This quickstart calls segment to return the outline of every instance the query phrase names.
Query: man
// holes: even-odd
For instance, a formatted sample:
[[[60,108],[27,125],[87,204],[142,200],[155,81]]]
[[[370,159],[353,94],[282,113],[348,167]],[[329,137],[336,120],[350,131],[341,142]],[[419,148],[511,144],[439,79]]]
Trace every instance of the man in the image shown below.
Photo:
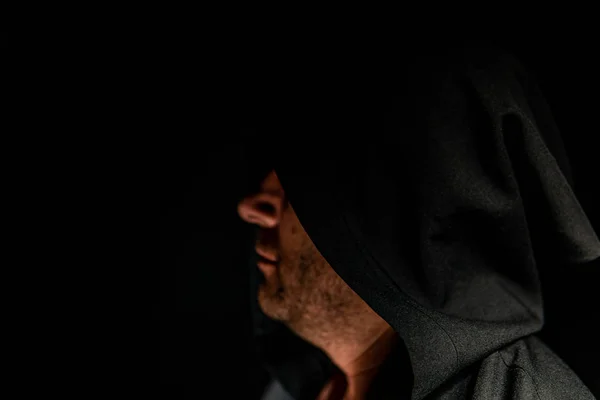
[[[285,324],[303,339],[321,348],[340,369],[344,377],[333,376],[322,390],[319,399],[329,399],[335,393],[346,393],[344,398],[353,399],[363,398],[378,369],[395,343],[397,337],[392,327],[368,306],[336,273],[318,251],[302,227],[291,205],[285,199],[284,192],[275,172],[271,171],[262,183],[261,192],[257,195],[246,198],[239,205],[239,214],[245,221],[258,225],[261,229],[256,251],[260,258],[257,264],[265,278],[265,284],[260,288],[258,300],[261,308],[266,315]]]
[[[561,261],[572,266],[600,257],[600,243],[571,189],[568,165],[555,126],[537,89],[516,60],[501,52],[469,48],[450,51],[413,64],[409,82],[391,96],[366,104],[367,93],[342,100],[336,108],[311,105],[313,113],[304,112],[295,133],[336,129],[346,136],[330,145],[315,137],[289,135],[298,141],[284,153],[267,146],[263,157],[272,157],[275,168],[262,181],[260,191],[240,201],[238,211],[242,219],[259,227],[256,249],[262,280],[255,295],[262,315],[275,324],[257,329],[264,361],[275,380],[264,399],[373,399],[396,398],[429,399],[590,399],[595,398],[568,366],[534,335],[544,326],[539,271]]]

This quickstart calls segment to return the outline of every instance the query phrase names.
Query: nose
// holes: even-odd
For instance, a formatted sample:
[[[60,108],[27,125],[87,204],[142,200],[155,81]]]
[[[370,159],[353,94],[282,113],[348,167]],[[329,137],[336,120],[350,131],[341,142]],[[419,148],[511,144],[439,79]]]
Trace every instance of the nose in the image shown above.
[[[273,228],[280,223],[283,199],[283,195],[277,192],[265,191],[260,192],[246,197],[238,204],[238,213],[243,220],[249,223],[255,224],[264,228]]]

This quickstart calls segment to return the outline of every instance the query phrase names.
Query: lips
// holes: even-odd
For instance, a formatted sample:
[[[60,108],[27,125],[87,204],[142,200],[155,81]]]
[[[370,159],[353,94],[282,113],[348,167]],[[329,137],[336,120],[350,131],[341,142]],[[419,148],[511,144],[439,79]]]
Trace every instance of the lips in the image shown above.
[[[277,256],[274,252],[270,251],[263,247],[257,245],[256,249],[256,253],[261,257],[261,261],[270,262],[268,263],[276,264],[280,261],[279,260]]]
[[[257,245],[256,249],[259,259],[257,262],[258,267],[266,276],[271,275],[275,272],[277,268],[277,264],[279,261],[275,253],[267,250],[263,247]]]
[[[269,261],[261,257],[258,261],[257,264],[258,269],[266,276],[272,276],[275,272],[277,269],[277,264],[271,261]]]

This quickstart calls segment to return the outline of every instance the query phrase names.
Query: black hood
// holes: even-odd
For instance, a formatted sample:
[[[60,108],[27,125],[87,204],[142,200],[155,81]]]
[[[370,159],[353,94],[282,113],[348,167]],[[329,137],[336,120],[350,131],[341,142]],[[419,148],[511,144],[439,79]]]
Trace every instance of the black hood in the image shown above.
[[[277,156],[274,168],[301,223],[323,257],[357,294],[397,331],[412,364],[412,398],[420,400],[492,352],[542,329],[544,317],[539,277],[541,269],[577,264],[600,257],[600,242],[573,192],[570,171],[560,136],[544,100],[532,78],[512,56],[490,47],[457,47],[406,57],[386,68],[386,75],[395,77],[385,82],[375,76],[358,84],[355,74],[333,71],[329,76],[303,80],[294,95],[275,108],[268,140]],[[323,354],[262,315],[255,305],[256,337],[261,357],[274,376],[297,398],[312,398],[335,367]]]

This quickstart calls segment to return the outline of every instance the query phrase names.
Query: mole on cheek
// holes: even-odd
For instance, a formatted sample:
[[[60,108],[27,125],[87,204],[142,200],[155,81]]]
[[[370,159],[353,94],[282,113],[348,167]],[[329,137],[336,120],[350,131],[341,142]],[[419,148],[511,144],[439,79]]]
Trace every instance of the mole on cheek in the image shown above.
[[[296,226],[292,226],[291,230],[291,234],[293,235],[297,234],[297,228]]]

